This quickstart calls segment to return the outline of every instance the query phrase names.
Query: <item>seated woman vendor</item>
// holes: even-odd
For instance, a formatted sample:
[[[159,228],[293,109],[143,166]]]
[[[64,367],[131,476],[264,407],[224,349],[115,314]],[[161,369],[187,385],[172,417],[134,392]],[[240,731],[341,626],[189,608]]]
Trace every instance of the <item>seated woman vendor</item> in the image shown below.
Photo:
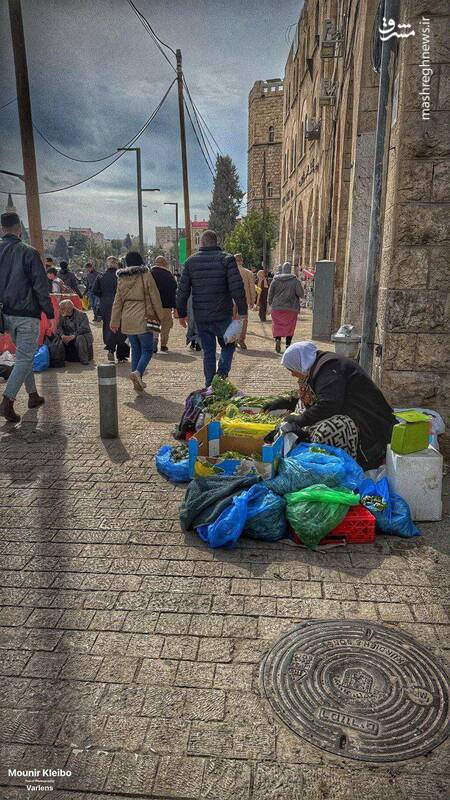
[[[364,470],[376,468],[383,462],[394,425],[396,421],[392,410],[379,389],[362,368],[354,361],[334,353],[321,351],[311,342],[300,342],[287,347],[281,362],[299,381],[299,396],[282,397],[265,406],[266,411],[285,408],[296,413],[288,416],[282,426],[283,432],[295,432],[300,440],[327,444],[341,448],[357,460]]]

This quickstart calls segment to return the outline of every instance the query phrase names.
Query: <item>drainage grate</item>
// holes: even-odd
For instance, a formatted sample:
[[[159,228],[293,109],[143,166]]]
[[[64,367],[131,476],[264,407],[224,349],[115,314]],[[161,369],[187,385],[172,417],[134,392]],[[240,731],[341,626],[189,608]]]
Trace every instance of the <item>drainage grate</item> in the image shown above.
[[[379,762],[399,761],[428,753],[450,734],[449,701],[450,690],[448,675],[435,659],[411,637],[402,632],[369,622],[332,620],[306,622],[280,639],[263,659],[260,674],[263,693],[280,719],[296,733],[318,747],[333,753],[359,760]]]

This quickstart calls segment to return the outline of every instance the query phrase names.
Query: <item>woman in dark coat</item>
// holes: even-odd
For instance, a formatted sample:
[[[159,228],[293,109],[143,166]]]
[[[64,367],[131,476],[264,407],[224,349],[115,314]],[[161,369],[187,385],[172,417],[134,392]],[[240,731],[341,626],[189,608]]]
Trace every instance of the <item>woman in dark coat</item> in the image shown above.
[[[299,397],[281,398],[266,406],[266,410],[285,409],[297,412],[288,416],[282,426],[283,432],[295,432],[301,440],[324,443],[345,449],[366,470],[376,468],[383,462],[396,420],[392,410],[380,390],[362,368],[354,361],[334,353],[321,351],[311,342],[302,342],[290,346],[283,355],[282,363],[299,381]]]
[[[106,271],[98,276],[93,286],[92,290],[94,295],[99,298],[99,308],[103,323],[102,327],[103,339],[105,348],[108,352],[108,360],[114,361],[116,355],[119,362],[124,361],[129,357],[130,352],[130,348],[126,341],[126,336],[119,331],[117,333],[113,333],[110,328],[111,313],[117,286],[117,280],[116,271],[119,267],[119,260],[113,256],[109,256],[106,261],[107,267]]]

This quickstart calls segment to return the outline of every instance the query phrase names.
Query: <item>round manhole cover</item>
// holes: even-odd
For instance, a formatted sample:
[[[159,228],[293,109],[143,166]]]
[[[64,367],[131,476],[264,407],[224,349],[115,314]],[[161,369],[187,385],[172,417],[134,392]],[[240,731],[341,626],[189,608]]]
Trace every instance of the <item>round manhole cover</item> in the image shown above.
[[[395,761],[412,758],[431,751],[450,734],[448,676],[438,662],[410,636],[368,621],[308,621],[280,639],[265,657],[261,665],[262,690],[280,719],[296,733],[318,747],[343,756],[366,761]]]

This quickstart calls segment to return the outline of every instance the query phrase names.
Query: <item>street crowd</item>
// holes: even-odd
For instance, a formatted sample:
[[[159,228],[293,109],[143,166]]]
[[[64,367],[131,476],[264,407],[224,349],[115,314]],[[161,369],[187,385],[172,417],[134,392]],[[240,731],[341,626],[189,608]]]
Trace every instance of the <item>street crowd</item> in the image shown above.
[[[279,266],[275,275],[269,275],[264,269],[246,270],[241,254],[231,255],[220,248],[215,231],[203,232],[199,250],[187,259],[178,282],[171,272],[167,260],[161,255],[149,269],[139,252],[131,251],[126,254],[124,267],[114,255],[106,258],[106,270],[100,274],[89,261],[84,278],[85,290],[96,321],[102,319],[104,344],[108,361],[127,361],[131,353],[130,379],[136,392],[141,393],[148,387],[143,378],[155,352],[167,353],[170,332],[175,320],[185,329],[189,346],[202,352],[206,388],[210,386],[216,374],[228,378],[236,346],[245,351],[249,309],[257,305],[260,319],[264,323],[270,306],[275,351],[281,355],[283,338],[286,346],[281,362],[298,381],[298,389],[287,401],[285,396],[267,406],[267,410],[286,408],[293,412],[282,421],[282,433],[295,433],[298,440],[320,442],[343,448],[366,469],[377,467],[383,460],[395,420],[392,410],[379,389],[355,361],[318,349],[312,341],[292,344],[304,291],[289,262]],[[6,380],[0,413],[8,422],[16,423],[21,420],[13,405],[23,384],[28,395],[28,408],[37,408],[46,401],[37,391],[33,370],[33,359],[39,343],[41,312],[51,321],[56,316],[50,296],[70,294],[72,299],[62,298],[58,306],[59,317],[55,333],[49,345],[55,366],[72,360],[87,364],[93,359],[93,337],[89,320],[81,303],[83,292],[75,275],[65,261],[56,269],[51,258],[47,259],[45,268],[38,252],[21,240],[22,227],[17,213],[7,212],[1,216],[2,238],[0,245],[0,334],[8,333],[16,348],[14,365],[0,372]],[[277,394],[268,375],[267,394]]]

